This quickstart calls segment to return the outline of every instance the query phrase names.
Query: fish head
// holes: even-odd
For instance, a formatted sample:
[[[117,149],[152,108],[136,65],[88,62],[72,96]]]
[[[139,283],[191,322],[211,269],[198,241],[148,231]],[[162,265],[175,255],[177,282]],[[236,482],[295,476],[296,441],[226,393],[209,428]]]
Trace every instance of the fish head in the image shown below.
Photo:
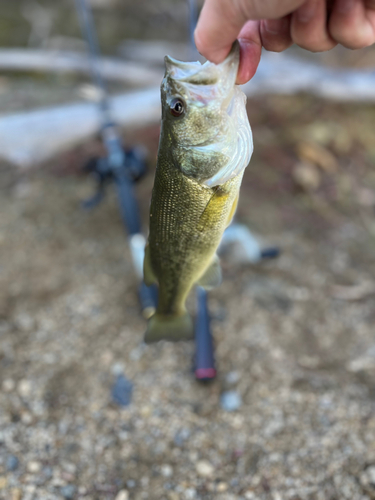
[[[239,44],[236,42],[227,58],[222,63],[217,65],[207,61],[203,65],[198,62],[182,62],[166,56],[165,60],[166,70],[161,87],[162,109],[162,135],[174,163],[184,175],[210,187],[221,184],[242,172],[249,162],[252,151],[252,137],[246,111],[246,99],[243,93],[235,84],[239,62]]]

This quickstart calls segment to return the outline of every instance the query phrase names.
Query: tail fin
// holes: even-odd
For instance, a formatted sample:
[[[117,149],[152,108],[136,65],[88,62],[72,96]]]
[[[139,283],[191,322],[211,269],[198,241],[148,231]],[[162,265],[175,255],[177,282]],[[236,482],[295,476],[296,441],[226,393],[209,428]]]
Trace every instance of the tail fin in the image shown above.
[[[161,340],[175,341],[186,340],[190,340],[194,338],[194,329],[192,320],[189,314],[186,312],[181,315],[166,315],[155,313],[149,320],[144,340],[147,343],[152,343]]]

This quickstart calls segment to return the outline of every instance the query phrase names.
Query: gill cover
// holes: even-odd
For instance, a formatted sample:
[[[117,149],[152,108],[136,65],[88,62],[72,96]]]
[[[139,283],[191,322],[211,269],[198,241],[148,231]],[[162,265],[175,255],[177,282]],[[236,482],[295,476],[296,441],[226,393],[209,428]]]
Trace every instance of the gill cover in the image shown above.
[[[227,58],[220,64],[216,65],[208,61],[202,65],[198,62],[181,62],[166,55],[165,62],[166,70],[162,84],[163,128],[172,139],[173,149],[173,161],[184,174],[209,187],[221,185],[236,176],[242,174],[249,162],[253,151],[253,143],[251,130],[246,111],[246,97],[235,83],[239,62],[239,43],[235,42]],[[181,97],[186,103],[185,115],[176,119],[170,116],[169,105],[176,96]]]

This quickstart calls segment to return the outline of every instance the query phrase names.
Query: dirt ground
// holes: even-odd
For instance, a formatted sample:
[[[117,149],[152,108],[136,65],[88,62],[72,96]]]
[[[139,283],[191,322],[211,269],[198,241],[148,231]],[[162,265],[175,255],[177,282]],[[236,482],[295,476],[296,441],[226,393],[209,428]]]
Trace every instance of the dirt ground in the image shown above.
[[[92,179],[78,173],[91,145],[77,149],[27,176],[15,175],[15,168],[2,164],[0,172],[0,498],[4,500],[80,499],[84,500],[199,499],[232,500],[367,500],[375,497],[375,306],[375,235],[374,106],[331,104],[305,96],[272,97],[250,101],[249,112],[255,139],[255,155],[245,175],[237,218],[267,242],[282,247],[281,258],[257,266],[236,263],[230,253],[223,258],[224,283],[209,295],[219,378],[209,385],[199,385],[192,376],[193,343],[144,345],[142,341],[145,325],[137,300],[137,283],[112,189],[101,206],[90,212],[80,209],[80,202],[93,191]],[[128,142],[143,142],[150,152],[150,172],[137,188],[145,227],[159,130],[153,128],[128,135]],[[132,403],[123,409],[111,401],[111,386],[120,372],[134,384]],[[221,408],[220,397],[227,390],[235,391],[242,401],[239,408],[231,413]]]

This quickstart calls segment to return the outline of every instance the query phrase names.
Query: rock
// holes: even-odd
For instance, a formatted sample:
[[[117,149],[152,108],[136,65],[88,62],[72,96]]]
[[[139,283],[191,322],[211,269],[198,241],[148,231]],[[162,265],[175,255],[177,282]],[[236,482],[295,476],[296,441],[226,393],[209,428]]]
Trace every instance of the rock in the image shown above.
[[[27,471],[33,474],[35,474],[41,471],[42,467],[41,463],[37,461],[31,461],[27,463]]]
[[[15,317],[15,321],[16,327],[22,331],[27,332],[31,330],[34,326],[34,321],[32,317],[27,313],[20,313]]]
[[[196,497],[196,490],[193,488],[188,488],[184,490],[184,495],[186,499],[187,500],[194,500]]]
[[[246,500],[255,500],[256,498],[255,494],[253,492],[249,491],[244,494],[246,495],[244,495]]]
[[[375,466],[371,465],[361,474],[360,478],[360,482],[363,486],[367,486],[371,485],[371,487],[375,487]]]
[[[218,493],[222,493],[228,490],[228,484],[224,482],[219,482],[217,485],[216,490]]]
[[[123,374],[125,368],[124,364],[120,362],[115,362],[117,363],[114,363],[111,370],[113,375],[117,377],[118,377]]]
[[[132,479],[129,479],[126,483],[129,489],[130,488],[134,488],[136,485],[136,481]]]
[[[12,379],[5,379],[2,384],[2,387],[3,391],[8,393],[13,391],[15,387],[15,381]]]
[[[168,493],[168,500],[179,500],[180,498],[178,494],[175,492],[171,491],[169,492]]]
[[[197,462],[196,466],[196,470],[199,476],[204,477],[210,477],[214,473],[214,469],[213,465],[209,462],[205,460],[202,460]]]
[[[123,374],[118,375],[114,384],[113,385],[111,393],[112,395],[112,400],[117,404],[121,406],[128,406],[130,403],[132,398],[133,386],[132,382],[127,379]]]
[[[362,187],[364,188],[359,188],[357,192],[359,204],[366,207],[373,207],[375,204],[375,191],[366,187]]]
[[[316,165],[329,174],[337,173],[338,167],[338,163],[335,157],[328,149],[313,142],[302,142],[297,145],[297,154],[302,161],[308,162]]]
[[[221,408],[226,411],[233,411],[237,410],[241,407],[242,403],[241,397],[237,391],[227,391],[222,394],[220,400]]]
[[[21,500],[22,496],[22,492],[21,489],[17,488],[13,488],[11,491],[11,495],[10,500]]]
[[[44,476],[48,479],[52,478],[53,474],[53,470],[50,466],[46,466],[45,468],[44,466],[42,473],[43,471]]]
[[[177,444],[175,445],[180,447],[185,443],[183,442],[187,441],[191,434],[189,429],[187,428],[181,428],[176,434],[174,438],[174,443]]]
[[[30,396],[31,394],[32,389],[32,385],[30,381],[26,379],[21,379],[23,380],[20,380],[17,386],[17,390],[20,396],[26,398]]]
[[[19,464],[19,461],[17,457],[13,455],[9,455],[6,460],[6,467],[7,471],[13,471],[17,469]]]
[[[237,371],[232,371],[228,373],[226,377],[226,382],[231,385],[233,385],[237,383],[240,379],[240,373]]]
[[[8,483],[8,481],[7,477],[2,476],[1,478],[0,476],[0,490],[5,489]]]
[[[76,492],[76,487],[77,486],[71,484],[61,487],[60,492],[64,499],[69,500],[73,499]]]
[[[161,466],[161,474],[165,477],[171,477],[173,474],[173,469],[170,464],[165,464]]]
[[[23,411],[21,414],[21,421],[26,425],[30,425],[33,421],[33,415],[28,411]]]
[[[123,489],[118,492],[115,498],[115,500],[128,500],[129,498],[129,494],[127,490]]]
[[[297,185],[301,188],[307,191],[313,191],[317,189],[320,185],[321,181],[321,177],[319,172],[315,165],[311,163],[305,162],[299,162],[294,168],[292,174],[294,180]]]

